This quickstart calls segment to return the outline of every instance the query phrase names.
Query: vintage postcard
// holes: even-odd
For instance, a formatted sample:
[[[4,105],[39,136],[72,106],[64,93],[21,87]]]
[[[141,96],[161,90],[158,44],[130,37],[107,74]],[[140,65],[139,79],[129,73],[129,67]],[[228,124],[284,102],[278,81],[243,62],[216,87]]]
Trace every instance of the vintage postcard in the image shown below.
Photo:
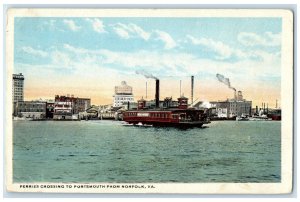
[[[208,9],[12,9],[7,9],[6,44],[6,98],[5,102],[6,176],[6,189],[12,192],[115,193],[156,193],[241,194],[279,194],[292,192],[293,166],[292,162],[293,152],[293,14],[290,10],[278,9]]]

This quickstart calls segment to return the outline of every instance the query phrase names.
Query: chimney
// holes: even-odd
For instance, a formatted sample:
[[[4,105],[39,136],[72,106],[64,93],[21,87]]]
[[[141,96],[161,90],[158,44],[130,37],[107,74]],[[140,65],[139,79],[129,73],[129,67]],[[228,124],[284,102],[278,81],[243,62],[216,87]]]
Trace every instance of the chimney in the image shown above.
[[[193,104],[193,98],[194,84],[194,76],[191,76],[191,104]]]
[[[160,80],[156,79],[156,85],[155,98],[156,108],[159,108],[159,81]]]
[[[238,91],[237,99],[240,101],[244,100],[243,99],[242,91]]]
[[[234,99],[236,102],[237,98],[237,94],[235,88],[234,90]]]

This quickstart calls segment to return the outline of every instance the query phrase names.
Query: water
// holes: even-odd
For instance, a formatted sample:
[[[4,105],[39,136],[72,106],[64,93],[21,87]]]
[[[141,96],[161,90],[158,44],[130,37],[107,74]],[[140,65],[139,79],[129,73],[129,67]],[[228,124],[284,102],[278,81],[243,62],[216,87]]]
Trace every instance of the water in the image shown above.
[[[281,182],[281,176],[281,122],[262,121],[258,122],[244,121],[246,122],[226,121],[213,122],[206,128],[198,128],[183,130],[172,128],[166,128],[121,126],[122,122],[108,121],[84,121],[76,122],[42,121],[14,121],[13,126],[14,133],[13,138],[13,182],[124,182],[154,182]]]

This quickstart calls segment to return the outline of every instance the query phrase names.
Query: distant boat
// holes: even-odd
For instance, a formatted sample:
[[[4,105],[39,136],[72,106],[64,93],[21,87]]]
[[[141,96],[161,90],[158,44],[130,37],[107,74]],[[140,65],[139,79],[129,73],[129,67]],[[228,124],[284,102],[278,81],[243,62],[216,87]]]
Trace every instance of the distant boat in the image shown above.
[[[243,115],[236,117],[236,121],[249,121],[249,117],[246,115],[241,114]]]
[[[273,120],[269,118],[265,115],[260,115],[262,116],[253,116],[248,119],[251,121],[266,121]]]
[[[13,120],[16,121],[32,121],[33,119],[34,118],[20,117],[13,117]]]

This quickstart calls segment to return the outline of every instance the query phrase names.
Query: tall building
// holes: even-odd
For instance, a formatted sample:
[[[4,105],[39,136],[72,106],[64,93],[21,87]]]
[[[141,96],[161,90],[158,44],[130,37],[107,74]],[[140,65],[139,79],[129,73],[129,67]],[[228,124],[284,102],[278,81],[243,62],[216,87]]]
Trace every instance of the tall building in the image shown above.
[[[128,85],[127,84],[125,81],[122,81],[121,84],[121,86],[115,86],[115,93],[113,97],[113,107],[119,107],[129,102],[134,102],[134,99],[132,91],[132,87]]]
[[[24,77],[21,72],[20,74],[13,74],[13,78],[12,87],[13,102],[24,101]]]

